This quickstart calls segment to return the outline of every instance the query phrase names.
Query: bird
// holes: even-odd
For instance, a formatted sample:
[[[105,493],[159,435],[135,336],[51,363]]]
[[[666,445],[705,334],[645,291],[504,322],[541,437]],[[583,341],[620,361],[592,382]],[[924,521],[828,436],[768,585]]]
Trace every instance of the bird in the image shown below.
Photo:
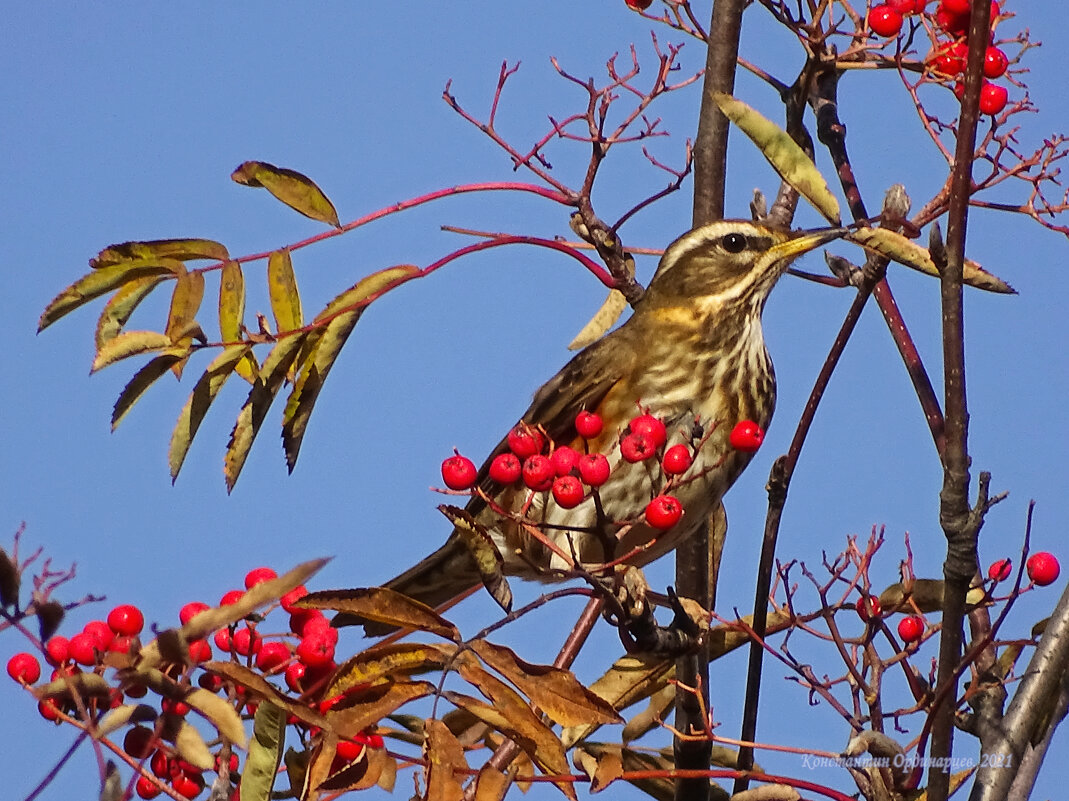
[[[626,322],[577,353],[560,371],[539,389],[519,422],[544,433],[550,442],[608,456],[611,470],[605,484],[572,509],[561,508],[549,492],[535,492],[520,485],[503,486],[489,478],[489,467],[494,457],[509,450],[507,437],[493,450],[477,474],[475,491],[460,516],[477,524],[494,543],[502,574],[551,582],[574,575],[577,567],[596,572],[624,554],[627,564],[641,567],[670,551],[699,528],[754,455],[731,447],[728,436],[739,421],[753,421],[764,430],[771,422],[776,396],[775,376],[762,331],[762,313],[771,290],[793,259],[844,234],[841,227],[792,232],[753,221],[725,219],[695,228],[676,239],[666,249],[647,288]],[[671,492],[683,508],[683,518],[665,532],[651,527],[641,514],[657,492],[658,475],[648,464],[623,460],[619,445],[630,421],[644,412],[663,421],[668,437],[662,448],[684,441],[694,450],[693,464]],[[458,527],[442,547],[382,586],[437,608],[483,584],[477,562]],[[586,440],[576,432],[576,416],[583,411],[599,415],[604,425],[600,435]],[[367,636],[387,633],[393,627],[363,619]],[[542,534],[543,542],[518,520],[520,511]],[[334,625],[359,622],[339,616]]]

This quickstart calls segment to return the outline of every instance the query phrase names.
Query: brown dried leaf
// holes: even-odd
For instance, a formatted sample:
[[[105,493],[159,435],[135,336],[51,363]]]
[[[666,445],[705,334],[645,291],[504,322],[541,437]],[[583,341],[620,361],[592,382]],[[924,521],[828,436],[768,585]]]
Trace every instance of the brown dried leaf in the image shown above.
[[[623,722],[621,718],[607,702],[589,690],[569,671],[550,666],[530,664],[521,659],[511,649],[479,639],[472,642],[472,649],[485,663],[499,672],[526,694],[528,698],[555,722],[563,726],[571,726],[594,723],[601,724]]]
[[[542,770],[549,774],[565,774],[569,772],[564,746],[551,729],[535,714],[527,703],[517,692],[485,670],[472,658],[459,660],[458,671],[463,678],[474,686],[493,703],[497,724],[484,717],[479,708],[464,704],[457,704],[481,718],[487,723],[510,737],[517,737],[516,742]],[[570,798],[574,798],[574,789],[567,783],[556,784]],[[506,728],[502,728],[500,722],[503,717]]]
[[[327,725],[341,738],[354,738],[369,726],[376,723],[408,702],[435,693],[436,686],[426,681],[389,681],[370,686],[347,695],[344,708],[334,708],[326,713]]]
[[[397,592],[381,587],[313,592],[303,597],[295,605],[302,608],[329,610],[341,613],[334,618],[334,626],[354,625],[365,620],[389,624],[394,627],[426,631],[457,642],[462,640],[456,627],[428,606]]]
[[[456,646],[401,642],[372,647],[354,656],[338,667],[324,693],[325,697],[332,698],[362,684],[369,684],[385,678],[395,678],[443,668],[456,652]]]
[[[464,756],[464,748],[444,723],[436,719],[427,719],[424,729],[426,738],[423,751],[426,761],[426,801],[460,801],[464,796],[463,784],[454,770],[459,769],[468,770],[468,765]]]
[[[623,764],[621,754],[615,751],[608,750],[597,756],[581,748],[573,754],[573,763],[590,778],[589,792],[593,794],[601,791],[614,781],[620,778],[623,772]]]
[[[586,743],[583,748],[600,761],[613,755],[621,760],[623,770],[627,772],[648,771],[667,772],[675,769],[674,760],[664,751],[657,753],[639,752],[628,749],[621,749],[620,745],[595,743]],[[649,779],[626,780],[658,801],[671,801],[674,797],[674,780],[667,778],[653,778]],[[712,783],[710,787],[712,801],[726,801],[728,794]]]
[[[480,770],[475,779],[475,801],[503,801],[511,783],[511,779],[505,773],[485,764]]]
[[[165,239],[167,240],[136,241],[110,245],[89,261],[90,268],[96,269],[134,260],[167,258],[185,261],[189,260],[208,259],[216,261],[226,261],[229,257],[226,247],[220,243],[204,239]]]
[[[505,612],[511,612],[513,595],[503,572],[504,561],[489,532],[466,510],[453,506],[442,504],[438,508],[454,526],[475,562],[484,586]]]
[[[252,187],[263,187],[282,202],[309,218],[328,223],[336,227],[340,227],[338,215],[333,205],[323,192],[312,180],[300,173],[286,168],[280,168],[265,162],[248,161],[243,163],[232,173],[231,178],[237,183]]]

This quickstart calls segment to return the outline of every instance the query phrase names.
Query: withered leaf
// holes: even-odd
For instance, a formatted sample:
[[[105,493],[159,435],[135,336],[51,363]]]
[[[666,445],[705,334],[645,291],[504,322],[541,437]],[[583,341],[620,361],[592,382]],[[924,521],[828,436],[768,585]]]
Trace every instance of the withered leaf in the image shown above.
[[[150,275],[130,281],[119,288],[107,302],[98,320],[95,336],[95,343],[98,350],[122,331],[131,316],[141,302],[161,283],[167,278],[163,275]]]
[[[38,333],[59,319],[88,302],[132,281],[148,276],[159,275],[176,275],[184,269],[182,262],[170,259],[144,259],[112,265],[89,273],[60,292],[46,307],[39,320]]]
[[[143,394],[160,378],[171,368],[186,358],[185,349],[176,349],[180,352],[174,352],[170,350],[153,358],[137,371],[120,393],[113,407],[111,418],[111,427],[114,431]]]
[[[309,218],[328,223],[335,227],[340,227],[338,215],[333,205],[320,188],[308,177],[298,172],[259,161],[247,161],[238,166],[230,176],[235,182],[252,187],[263,187],[279,200]]]
[[[354,656],[338,667],[324,693],[324,697],[333,697],[346,692],[355,687],[388,678],[394,678],[443,668],[456,651],[456,647],[452,645],[440,645],[401,642],[372,647]]]
[[[479,639],[472,642],[472,650],[488,665],[506,677],[556,723],[566,726],[594,723],[605,724],[623,721],[611,705],[589,690],[569,671],[545,665],[533,665],[521,659],[511,649]]]
[[[464,795],[464,790],[460,778],[454,771],[459,768],[466,771],[468,767],[464,754],[464,748],[444,723],[436,719],[427,719],[424,729],[425,734],[424,755],[427,763],[426,774],[426,801],[461,801]]]
[[[402,681],[398,680],[380,683],[361,689],[354,689],[346,698],[346,707],[329,710],[326,715],[328,726],[342,738],[354,738],[369,726],[376,723],[408,702],[435,693],[435,685],[424,681]]]
[[[474,560],[484,585],[494,599],[504,611],[511,612],[513,595],[503,572],[504,560],[488,531],[466,510],[451,505],[440,505],[438,508],[452,523]]]
[[[354,625],[364,620],[386,623],[392,626],[426,631],[457,642],[462,640],[456,627],[425,604],[383,587],[313,592],[303,597],[295,605],[303,608],[329,610],[339,612],[332,623],[336,626]]]
[[[192,260],[207,259],[217,261],[226,261],[229,257],[226,247],[220,243],[204,239],[168,239],[164,240],[136,241],[110,245],[89,261],[90,268],[98,269],[123,262],[152,259],[167,258],[185,261]]]

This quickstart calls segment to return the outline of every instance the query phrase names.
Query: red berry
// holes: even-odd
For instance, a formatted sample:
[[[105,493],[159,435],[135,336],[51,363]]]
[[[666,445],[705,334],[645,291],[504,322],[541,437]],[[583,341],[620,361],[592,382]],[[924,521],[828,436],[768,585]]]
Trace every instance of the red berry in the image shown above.
[[[663,422],[659,419],[648,413],[646,413],[631,420],[629,426],[631,434],[642,434],[647,436],[652,442],[655,449],[658,449],[664,445],[667,440],[667,431]]]
[[[283,595],[280,600],[280,604],[283,610],[291,614],[298,609],[294,604],[301,598],[308,594],[307,588],[302,584],[291,590]]]
[[[1008,59],[1004,52],[998,47],[991,46],[986,49],[983,70],[984,75],[988,78],[997,78],[1003,75],[1006,71],[1008,67]]]
[[[498,454],[491,462],[489,469],[489,475],[492,480],[501,484],[508,485],[515,483],[520,478],[522,470],[521,461],[513,452]]]
[[[26,652],[20,652],[12,656],[7,663],[7,671],[9,676],[16,681],[32,684],[41,677],[41,667],[36,657]]]
[[[314,632],[301,640],[296,649],[297,658],[308,667],[320,666],[333,662],[335,643],[322,632]]]
[[[626,5],[633,10],[639,11],[643,11],[649,8],[652,4],[653,0],[625,0]]]
[[[536,491],[544,491],[550,488],[556,475],[554,466],[550,458],[539,454],[528,456],[524,461],[522,467],[522,475],[524,483],[527,487]]]
[[[255,586],[266,581],[277,578],[277,572],[268,567],[258,567],[248,572],[245,577],[244,582],[246,589],[250,589]]]
[[[959,80],[954,84],[953,88],[953,92],[956,97],[959,101],[963,99],[965,90],[963,82]]]
[[[556,478],[551,486],[554,499],[559,506],[565,509],[573,508],[582,502],[584,494],[582,483],[578,477],[571,475],[564,475]]]
[[[897,628],[899,635],[905,643],[910,643],[918,641],[923,634],[925,626],[922,618],[915,616],[907,616],[900,621]]]
[[[45,645],[45,657],[49,664],[55,667],[65,662],[69,657],[69,640],[65,637],[57,635],[49,639]]]
[[[621,441],[620,446],[621,454],[626,461],[633,463],[641,462],[656,455],[656,447],[649,435],[641,433],[632,433],[625,436]]]
[[[1057,580],[1060,574],[1060,566],[1058,560],[1053,554],[1046,552],[1038,552],[1029,557],[1026,564],[1027,573],[1032,582],[1038,586],[1047,586]]]
[[[122,635],[114,638],[108,648],[108,651],[112,653],[119,653],[128,654],[135,649],[135,644],[139,644],[139,639],[135,636]]]
[[[475,484],[477,476],[477,468],[471,460],[454,451],[454,456],[450,457],[443,461],[441,468],[442,477],[447,487],[452,490],[464,490],[469,489]]]
[[[959,75],[963,72],[967,55],[967,47],[965,42],[959,40],[947,44],[939,48],[929,57],[929,63],[932,69],[941,74],[952,77]]]
[[[198,774],[190,776],[184,773],[173,779],[172,786],[177,793],[188,799],[193,799],[204,789],[205,785],[202,777]]]
[[[164,697],[161,701],[161,711],[174,715],[178,717],[185,717],[191,710],[190,705],[183,701]]]
[[[545,442],[544,437],[538,429],[521,421],[509,433],[507,437],[507,443],[511,451],[522,460],[541,452]]]
[[[969,14],[970,10],[970,0],[941,0],[940,7],[953,14]]]
[[[59,709],[54,699],[44,699],[38,703],[38,712],[43,719],[50,721],[54,721],[58,720],[60,713]]]
[[[238,602],[244,595],[244,591],[235,589],[227,592],[221,597],[219,604],[221,606],[232,605]]]
[[[349,740],[341,740],[337,743],[336,750],[336,755],[347,764],[359,759],[363,753],[366,746],[365,744]]]
[[[750,453],[755,452],[761,447],[764,437],[764,432],[756,422],[749,420],[743,420],[736,425],[729,436],[729,442],[734,449]]]
[[[276,640],[264,642],[257,655],[256,664],[259,669],[264,672],[271,672],[285,664],[289,661],[291,655],[289,650],[283,642]]]
[[[176,775],[178,771],[166,751],[162,749],[158,749],[153,755],[149,762],[149,766],[154,775],[162,778],[169,779],[172,775]]]
[[[992,0],[990,8],[990,20],[993,28],[997,24],[996,21],[1001,15],[1001,9],[997,0]]]
[[[680,502],[672,496],[666,495],[659,495],[650,501],[645,510],[645,520],[651,526],[659,530],[666,530],[674,526],[681,518],[683,511]]]
[[[1003,110],[1007,103],[1008,93],[1006,88],[1002,86],[985,82],[981,89],[979,104],[979,109],[981,113],[992,115],[997,114]]]
[[[893,37],[898,35],[901,31],[903,23],[903,15],[890,6],[883,4],[871,7],[868,16],[868,24],[872,31],[878,35],[885,37]]]
[[[592,487],[598,487],[605,483],[610,474],[610,466],[607,458],[601,453],[581,455],[578,463],[578,467],[582,481]]]
[[[228,762],[228,769],[230,773],[235,773],[239,766],[239,760],[236,753],[231,752]],[[216,754],[215,757],[216,772],[219,772],[221,765],[221,761],[220,754]],[[238,799],[234,799],[234,801],[239,801]]]
[[[75,635],[70,639],[68,649],[69,657],[79,664],[87,666],[93,666],[97,663],[96,650],[97,650],[96,641],[93,636],[84,632]]]
[[[83,628],[83,632],[89,635],[93,639],[99,651],[103,651],[107,650],[115,636],[115,632],[111,628],[105,621],[99,620],[94,620],[86,624]]]
[[[132,757],[139,760],[145,759],[154,752],[156,738],[153,730],[143,726],[135,726],[127,731],[123,743],[123,750]]]
[[[232,639],[234,649],[240,656],[248,656],[257,654],[262,649],[262,638],[257,634],[255,630],[247,627],[242,627],[234,632]]]
[[[882,613],[882,608],[878,599],[874,596],[861,596],[854,605],[860,618],[864,621],[868,621],[880,617]]]
[[[158,796],[162,791],[156,783],[146,776],[141,775],[137,780],[135,787],[136,792],[138,796],[143,799],[152,799]]]
[[[224,628],[217,631],[213,637],[216,647],[225,653],[230,653],[231,649],[231,635],[228,628]]]
[[[141,611],[135,605],[125,604],[114,607],[108,615],[107,624],[116,635],[133,636],[138,634],[142,631],[144,624],[144,617]]]
[[[576,467],[579,457],[579,453],[569,446],[559,446],[551,453],[550,458],[553,463],[555,470],[557,476],[564,476],[569,474]]]
[[[934,16],[936,25],[952,36],[962,36],[968,31],[968,14],[958,14],[948,10],[942,4],[937,9]]]
[[[575,425],[577,433],[585,439],[591,439],[597,437],[603,429],[603,423],[602,419],[598,414],[583,410],[576,415]]]
[[[662,467],[665,473],[669,475],[679,475],[685,473],[691,465],[693,460],[689,448],[684,444],[680,443],[671,447],[666,451],[662,461]]]
[[[925,0],[887,0],[889,1],[885,4],[903,16],[924,12]]]
[[[1012,560],[1005,558],[996,561],[991,564],[988,569],[988,575],[989,579],[999,582],[1004,581],[1010,577],[1012,573]]]
[[[180,622],[184,625],[190,621],[195,615],[210,608],[206,603],[195,601],[186,604],[182,607],[179,613]]]
[[[295,693],[303,693],[303,682],[307,669],[306,665],[299,661],[294,661],[289,664],[286,669],[284,675],[285,681],[290,690]]]

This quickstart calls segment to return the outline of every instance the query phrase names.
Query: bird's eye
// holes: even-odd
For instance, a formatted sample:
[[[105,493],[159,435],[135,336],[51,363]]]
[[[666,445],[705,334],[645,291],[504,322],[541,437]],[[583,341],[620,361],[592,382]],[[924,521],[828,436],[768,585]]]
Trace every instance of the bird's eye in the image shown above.
[[[745,235],[737,233],[731,233],[724,236],[720,242],[724,250],[730,253],[739,253],[747,248],[748,241]]]

